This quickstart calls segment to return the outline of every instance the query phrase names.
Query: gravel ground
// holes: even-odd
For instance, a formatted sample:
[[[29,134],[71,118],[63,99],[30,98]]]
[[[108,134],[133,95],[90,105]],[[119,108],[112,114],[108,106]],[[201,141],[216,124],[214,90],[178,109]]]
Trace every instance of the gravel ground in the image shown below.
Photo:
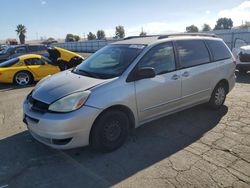
[[[201,105],[149,123],[137,129],[135,135],[130,137],[122,148],[112,153],[101,154],[93,151],[87,147],[64,151],[55,150],[41,144],[34,140],[27,131],[25,126],[22,122],[22,100],[33,87],[21,88],[10,85],[0,85],[0,187],[108,187],[112,186],[117,187],[250,187],[250,74],[242,76],[238,76],[236,86],[228,96],[225,105],[218,111],[212,111]]]

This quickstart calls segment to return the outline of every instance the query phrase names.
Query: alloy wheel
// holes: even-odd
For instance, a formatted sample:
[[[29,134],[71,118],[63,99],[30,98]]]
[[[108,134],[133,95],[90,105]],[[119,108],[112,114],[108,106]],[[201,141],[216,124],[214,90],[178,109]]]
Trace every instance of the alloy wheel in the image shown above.
[[[17,84],[20,85],[27,85],[30,81],[30,76],[26,73],[19,73],[17,74],[15,79]]]
[[[215,104],[219,106],[220,105],[224,102],[226,94],[225,89],[223,87],[219,87],[215,93]]]

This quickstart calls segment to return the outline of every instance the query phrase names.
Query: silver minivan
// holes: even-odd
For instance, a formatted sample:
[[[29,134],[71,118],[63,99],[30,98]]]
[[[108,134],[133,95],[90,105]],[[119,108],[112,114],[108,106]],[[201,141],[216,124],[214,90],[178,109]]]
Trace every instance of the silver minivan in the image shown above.
[[[88,58],[75,68],[47,77],[39,82],[25,100],[23,106],[24,115],[23,119],[34,138],[45,144],[58,149],[66,149],[89,145],[100,151],[111,151],[120,147],[126,140],[130,131],[145,123],[178,111],[203,103],[207,103],[214,109],[220,108],[223,104],[227,95],[235,85],[235,69],[236,63],[230,51],[223,41],[214,35],[202,34],[178,34],[142,37],[132,37],[111,44],[101,49]]]

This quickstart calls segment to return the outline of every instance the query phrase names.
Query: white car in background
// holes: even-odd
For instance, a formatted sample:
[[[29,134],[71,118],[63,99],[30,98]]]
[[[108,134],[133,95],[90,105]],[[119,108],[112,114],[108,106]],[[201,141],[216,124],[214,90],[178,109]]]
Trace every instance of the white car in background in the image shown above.
[[[241,43],[240,47],[235,46],[235,47],[232,51],[237,63],[236,69],[238,69],[240,73],[244,73],[243,74],[248,72],[249,70],[250,72],[250,45],[247,45],[247,43],[242,43],[241,39],[240,42],[238,39],[237,45],[239,41],[240,43],[241,41]]]

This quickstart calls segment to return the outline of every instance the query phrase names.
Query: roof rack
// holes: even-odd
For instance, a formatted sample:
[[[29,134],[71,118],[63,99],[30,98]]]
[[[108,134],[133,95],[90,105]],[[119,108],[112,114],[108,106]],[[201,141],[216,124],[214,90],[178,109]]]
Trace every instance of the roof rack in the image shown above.
[[[130,36],[123,39],[124,40],[134,39],[139,38],[152,37],[159,37],[162,35],[147,35],[145,36]]]
[[[217,38],[219,37],[215,34],[209,33],[177,33],[175,34],[160,35],[158,38],[158,39],[162,39],[171,37],[180,36],[199,36],[212,37]]]

